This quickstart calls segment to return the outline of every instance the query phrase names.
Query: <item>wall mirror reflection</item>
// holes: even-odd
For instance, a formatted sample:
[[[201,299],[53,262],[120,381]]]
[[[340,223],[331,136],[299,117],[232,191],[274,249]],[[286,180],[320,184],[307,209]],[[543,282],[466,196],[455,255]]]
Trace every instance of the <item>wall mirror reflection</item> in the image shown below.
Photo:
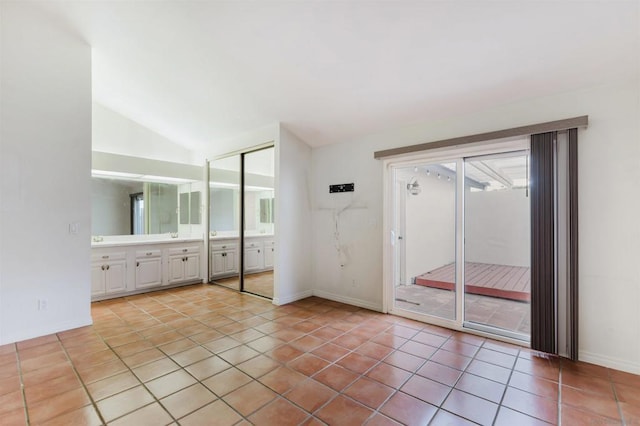
[[[201,225],[201,191],[193,190],[202,183],[185,179],[181,182],[168,182],[175,179],[168,178],[163,182],[162,176],[152,181],[113,176],[107,176],[103,173],[94,173],[92,179],[92,236],[110,236],[178,233],[192,233],[191,225]]]

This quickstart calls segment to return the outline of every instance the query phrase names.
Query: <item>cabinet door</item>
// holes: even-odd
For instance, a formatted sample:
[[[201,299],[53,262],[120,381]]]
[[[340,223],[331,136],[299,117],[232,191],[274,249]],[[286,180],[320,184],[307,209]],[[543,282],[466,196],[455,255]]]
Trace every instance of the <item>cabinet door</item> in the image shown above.
[[[194,280],[200,278],[200,256],[197,254],[193,255],[189,255],[184,263],[184,280]]]
[[[226,259],[225,252],[213,252],[211,258],[213,259],[211,260],[212,266],[212,270],[211,274],[214,276],[219,275],[226,272]]]
[[[136,264],[136,288],[144,288],[162,285],[162,266],[161,258],[143,258],[141,259],[137,259]]]
[[[184,260],[185,256],[171,256],[169,259],[169,283],[179,282],[184,280],[184,264],[185,264]]]
[[[261,262],[260,262],[262,254],[260,248],[255,247],[251,248],[247,248],[245,251],[245,257],[244,261],[245,261],[244,267],[245,271],[259,270],[261,266]]]
[[[91,269],[91,282],[92,286],[91,295],[94,296],[105,295],[105,271],[101,268],[103,268],[103,264],[92,264]]]
[[[235,250],[230,250],[226,252],[224,268],[224,272],[227,273],[237,273],[238,271],[238,266],[237,251]]]
[[[274,247],[265,247],[264,252],[264,268],[267,269],[271,269],[273,268],[274,258]]]
[[[107,263],[107,268],[105,272],[105,277],[106,293],[112,293],[124,291],[126,290],[126,265],[125,261],[119,261],[115,262],[111,262]]]

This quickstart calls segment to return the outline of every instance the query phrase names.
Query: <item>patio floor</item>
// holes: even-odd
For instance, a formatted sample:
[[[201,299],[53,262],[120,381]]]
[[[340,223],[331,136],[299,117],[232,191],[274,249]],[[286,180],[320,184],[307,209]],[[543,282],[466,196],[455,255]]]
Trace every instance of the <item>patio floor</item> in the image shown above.
[[[465,320],[495,327],[528,335],[530,334],[530,303],[467,293],[465,297]],[[395,303],[397,307],[419,313],[434,315],[447,319],[454,319],[455,311],[455,292],[447,290],[416,285],[396,286],[396,299]]]

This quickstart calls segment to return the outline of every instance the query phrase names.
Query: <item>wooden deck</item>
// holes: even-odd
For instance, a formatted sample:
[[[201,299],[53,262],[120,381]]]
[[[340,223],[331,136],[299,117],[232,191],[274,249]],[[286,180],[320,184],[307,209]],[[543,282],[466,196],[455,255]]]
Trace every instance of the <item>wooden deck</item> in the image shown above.
[[[465,291],[469,293],[528,302],[530,301],[530,268],[482,263],[466,262],[465,267]],[[433,270],[416,277],[416,284],[436,288],[451,290],[455,290],[455,264],[452,263]]]

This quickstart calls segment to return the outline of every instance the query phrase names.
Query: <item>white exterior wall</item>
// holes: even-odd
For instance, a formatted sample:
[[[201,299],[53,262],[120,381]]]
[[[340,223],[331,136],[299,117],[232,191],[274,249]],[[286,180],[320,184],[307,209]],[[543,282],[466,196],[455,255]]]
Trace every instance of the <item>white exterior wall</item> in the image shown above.
[[[473,262],[526,267],[530,267],[530,204],[524,189],[514,189],[510,190],[471,192],[467,190],[465,196],[465,254],[467,262]]]

